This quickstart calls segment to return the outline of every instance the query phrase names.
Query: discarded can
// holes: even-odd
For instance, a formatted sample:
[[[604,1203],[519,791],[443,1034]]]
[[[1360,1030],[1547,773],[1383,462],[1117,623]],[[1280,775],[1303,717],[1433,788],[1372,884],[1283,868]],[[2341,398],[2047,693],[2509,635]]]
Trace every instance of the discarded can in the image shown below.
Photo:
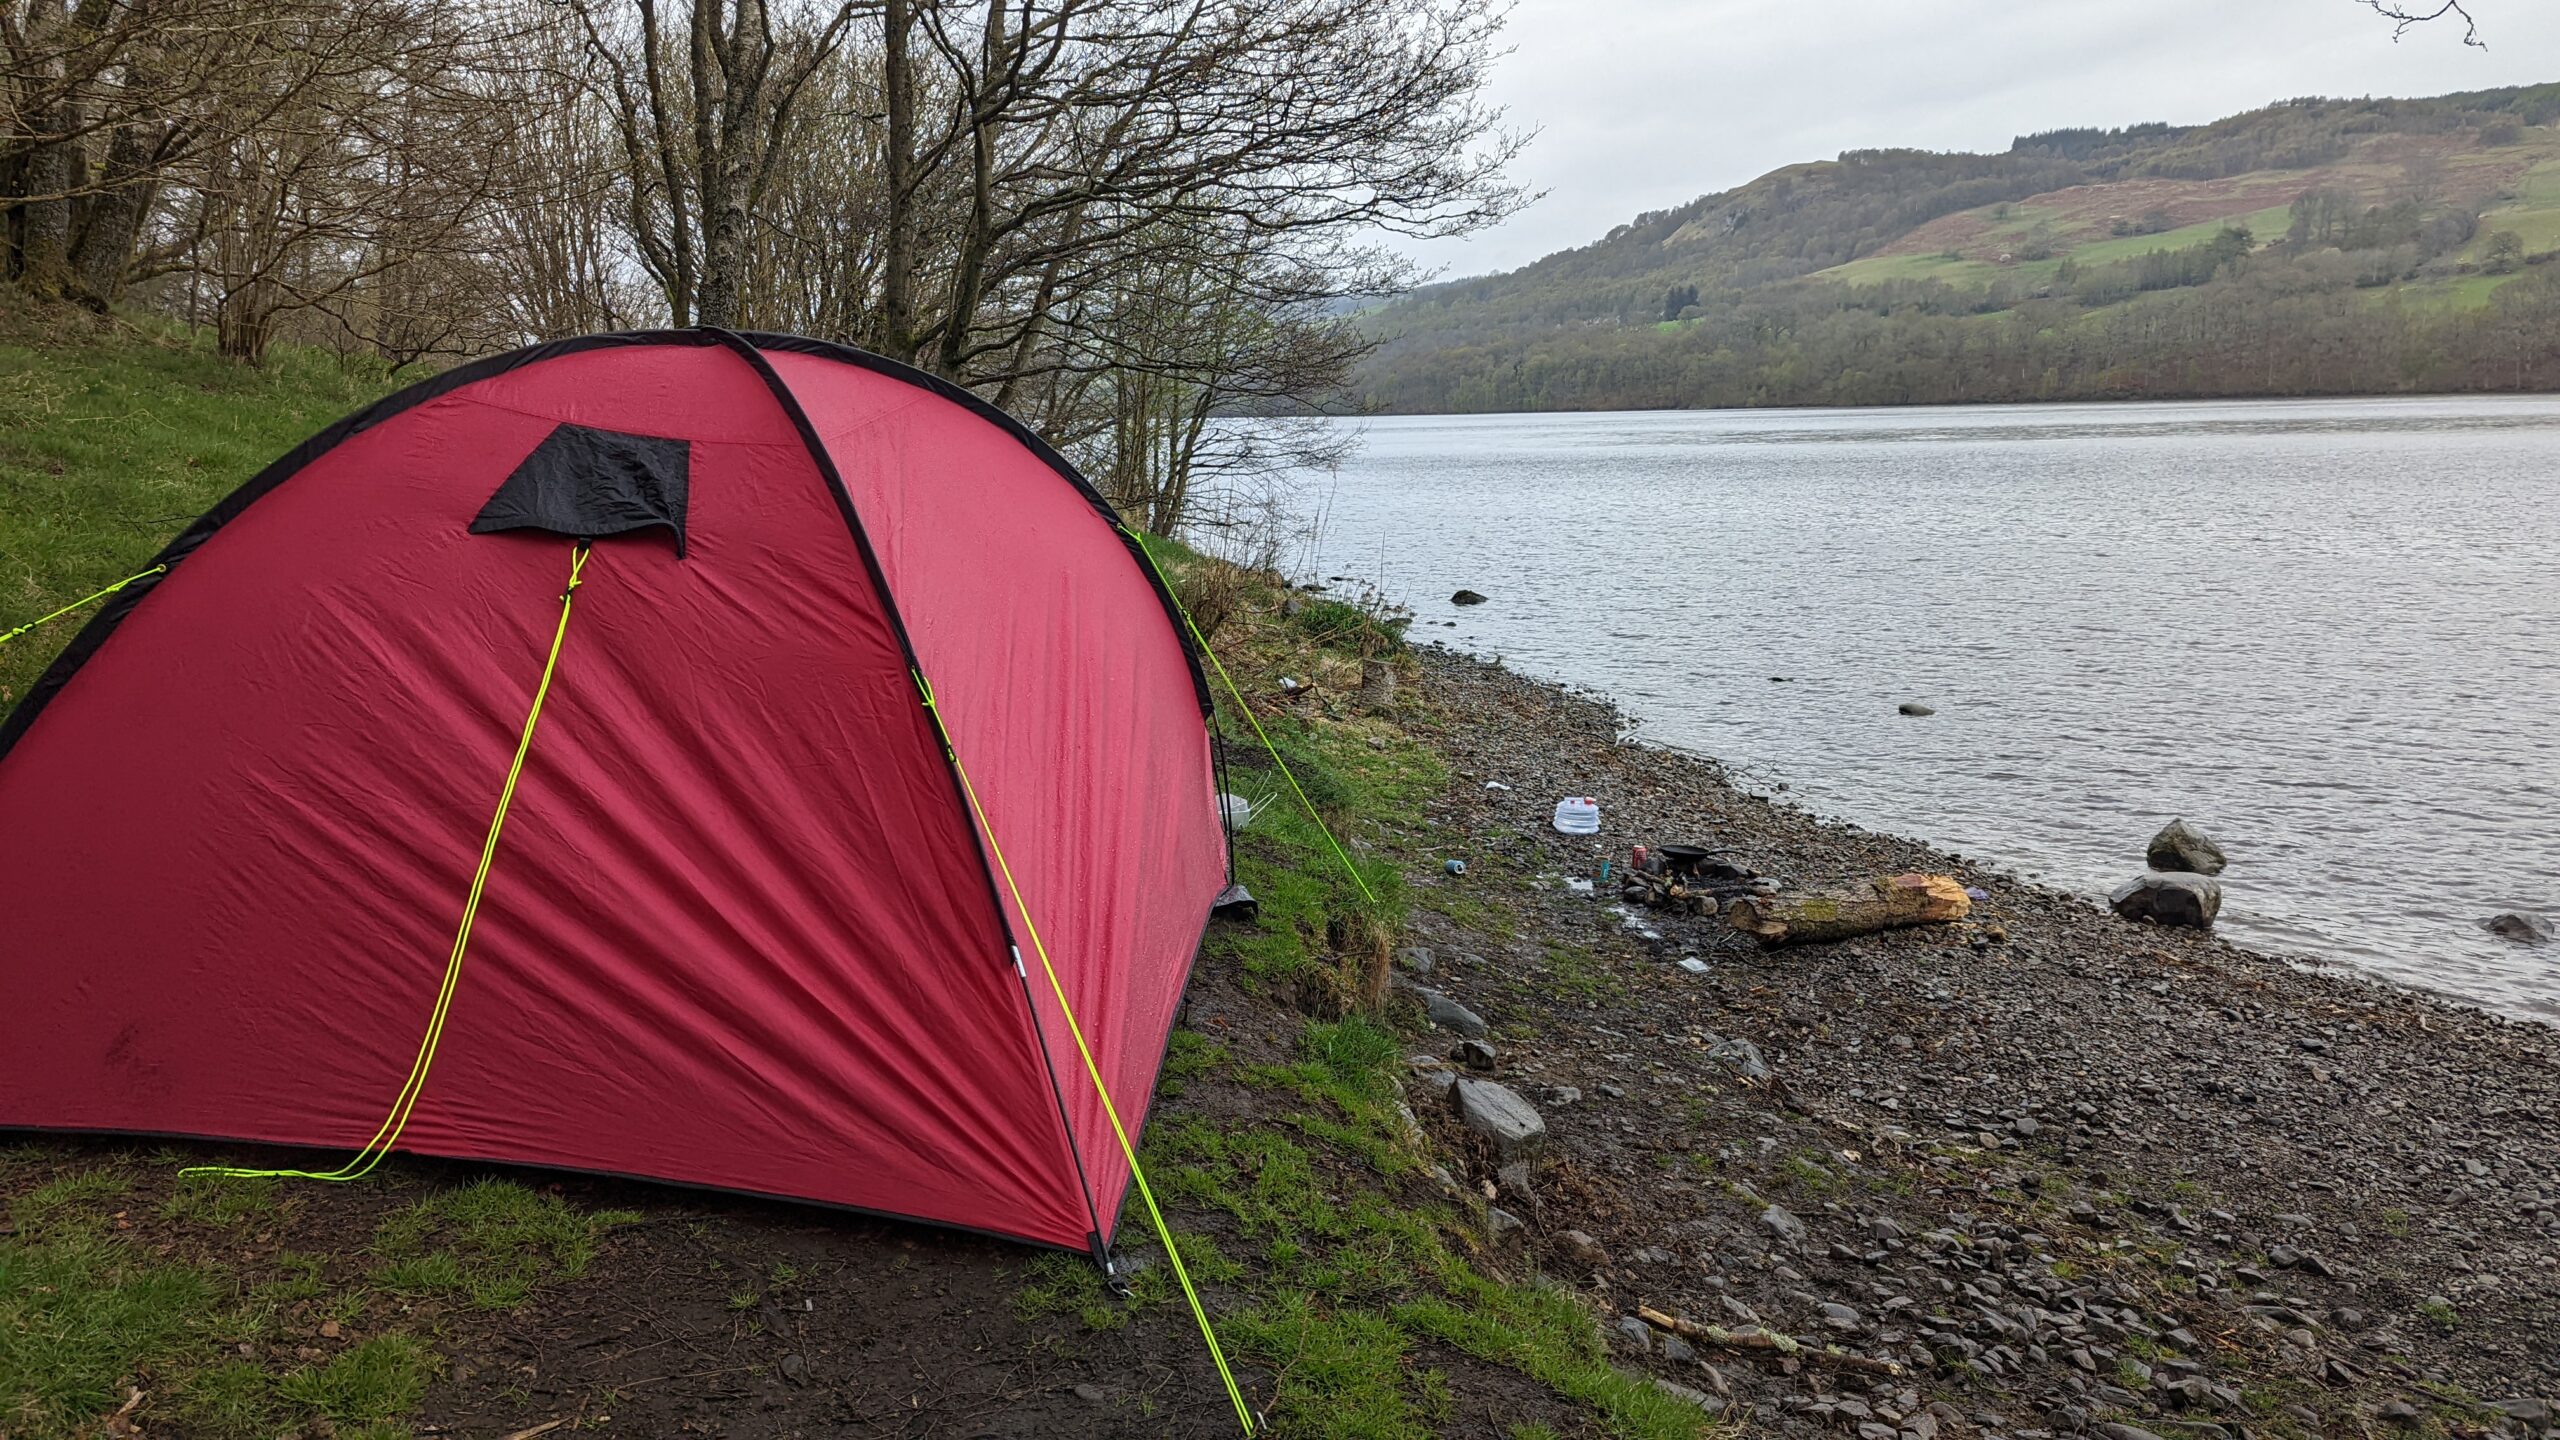
[[[1451,876],[1459,876],[1465,874],[1467,866],[1463,860],[1453,858],[1444,861],[1444,871]]]

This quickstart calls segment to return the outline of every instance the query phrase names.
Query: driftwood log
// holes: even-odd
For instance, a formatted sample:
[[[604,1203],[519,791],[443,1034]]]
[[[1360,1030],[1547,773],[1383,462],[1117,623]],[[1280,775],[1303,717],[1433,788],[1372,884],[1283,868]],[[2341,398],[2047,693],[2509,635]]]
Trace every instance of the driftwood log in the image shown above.
[[[1821,1363],[1862,1373],[1896,1376],[1906,1373],[1903,1366],[1896,1362],[1849,1354],[1835,1349],[1808,1347],[1788,1336],[1760,1330],[1735,1331],[1719,1326],[1692,1321],[1640,1305],[1636,1312],[1639,1318],[1653,1327],[1675,1333],[1691,1341],[1730,1350],[1758,1351],[1811,1363]]]
[[[1944,875],[1906,874],[1878,878],[1865,884],[1788,894],[1737,898],[1726,910],[1732,927],[1756,937],[1766,946],[1829,942],[1886,929],[1962,919],[1971,910],[1963,883]]]

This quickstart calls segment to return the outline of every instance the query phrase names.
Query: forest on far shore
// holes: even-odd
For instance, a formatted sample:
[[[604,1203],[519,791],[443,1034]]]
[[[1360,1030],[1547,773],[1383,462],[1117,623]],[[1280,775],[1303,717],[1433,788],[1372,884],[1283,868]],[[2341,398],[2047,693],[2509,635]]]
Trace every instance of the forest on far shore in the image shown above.
[[[1366,314],[1362,323],[1380,344],[1358,370],[1357,401],[1394,412],[1840,405],[2560,389],[2560,197],[2560,84],[2413,100],[2293,100],[2204,126],[2066,130],[2022,137],[1998,156],[1876,149],[1793,167],[1618,227],[1601,240],[1510,273],[1433,285]]]

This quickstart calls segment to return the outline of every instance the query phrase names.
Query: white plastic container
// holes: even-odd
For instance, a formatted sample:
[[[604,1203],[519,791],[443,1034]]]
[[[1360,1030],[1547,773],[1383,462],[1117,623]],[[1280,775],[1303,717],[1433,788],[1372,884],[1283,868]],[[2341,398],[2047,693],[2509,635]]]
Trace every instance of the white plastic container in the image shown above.
[[[1555,810],[1553,825],[1558,832],[1570,835],[1585,835],[1596,834],[1600,828],[1599,809],[1596,799],[1589,797],[1568,797],[1559,801]]]

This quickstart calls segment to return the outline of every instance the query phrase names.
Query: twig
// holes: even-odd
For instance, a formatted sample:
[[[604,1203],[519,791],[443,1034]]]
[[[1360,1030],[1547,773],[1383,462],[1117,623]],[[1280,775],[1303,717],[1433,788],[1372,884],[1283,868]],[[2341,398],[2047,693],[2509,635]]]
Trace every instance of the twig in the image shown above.
[[[1726,1349],[1766,1352],[1866,1373],[1899,1377],[1906,1371],[1898,1362],[1853,1355],[1833,1348],[1810,1349],[1788,1336],[1765,1331],[1737,1331],[1672,1316],[1645,1306],[1638,1306],[1637,1317],[1657,1328],[1667,1330],[1688,1339]]]
[[[2421,13],[2393,0],[2358,0],[2382,17],[2396,22],[2393,37],[2395,42],[2411,28],[2451,15],[2459,18],[2466,29],[2461,43],[2472,48],[2488,48],[2479,36],[2476,22],[2465,7],[2462,0],[2445,0],[2433,10]]]

